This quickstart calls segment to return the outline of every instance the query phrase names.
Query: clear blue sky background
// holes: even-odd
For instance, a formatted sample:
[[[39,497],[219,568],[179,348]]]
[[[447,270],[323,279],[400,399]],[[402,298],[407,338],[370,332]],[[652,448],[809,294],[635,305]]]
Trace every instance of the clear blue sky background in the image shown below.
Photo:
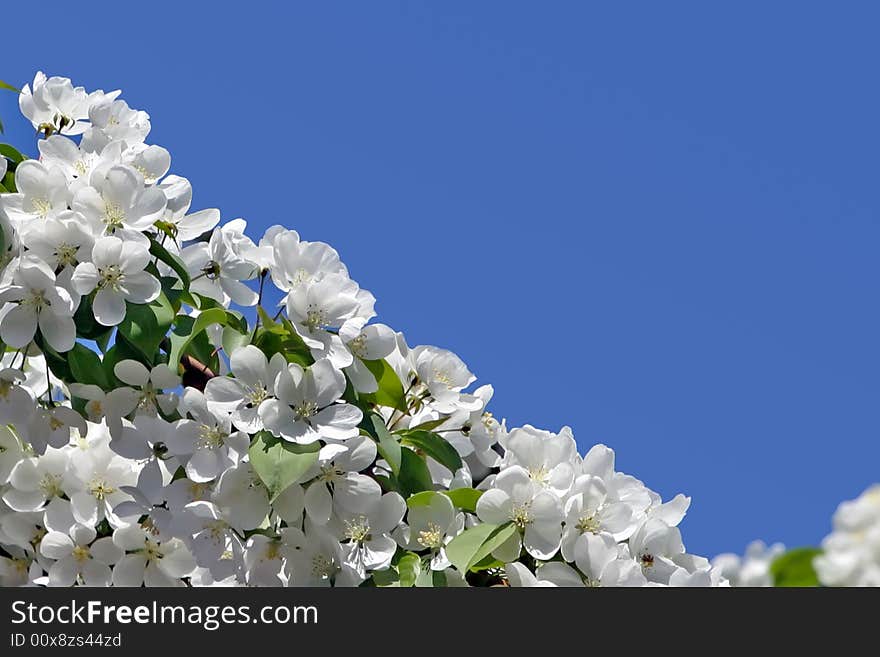
[[[553,430],[570,423],[583,449],[600,440],[617,449],[619,468],[634,473],[666,496],[683,490],[695,499],[683,527],[688,548],[701,554],[740,549],[752,538],[814,544],[827,532],[835,505],[880,478],[878,311],[880,228],[878,193],[880,13],[875,2],[708,2],[431,2],[237,3],[234,11],[161,0],[145,6],[98,2],[74,10],[69,3],[3,7],[1,78],[23,84],[38,69],[69,76],[89,89],[122,87],[128,103],[153,115],[152,141],[172,150],[174,172],[192,179],[197,207],[220,207],[225,218],[246,217],[254,230],[279,222],[338,248],[356,280],[377,295],[380,319],[405,332],[411,343],[434,343],[457,351],[479,378],[496,386],[495,412],[513,425],[529,422]],[[11,142],[33,144],[10,95],[0,95],[0,110]]]

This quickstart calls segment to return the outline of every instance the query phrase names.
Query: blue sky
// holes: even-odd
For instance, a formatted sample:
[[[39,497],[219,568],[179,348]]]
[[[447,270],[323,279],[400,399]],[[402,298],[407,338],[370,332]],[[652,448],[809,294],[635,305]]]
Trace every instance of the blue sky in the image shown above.
[[[619,465],[668,497],[680,490],[694,497],[683,531],[691,552],[741,551],[752,537],[810,545],[827,533],[835,506],[880,478],[880,355],[878,175],[880,96],[877,81],[876,3],[752,2],[601,3],[431,2],[246,3],[233,13],[158,0],[145,8],[97,2],[79,11],[46,12],[16,4],[5,8],[0,78],[23,84],[39,68],[90,88],[123,88],[125,100],[153,115],[151,141],[170,148],[174,171],[193,181],[196,207],[219,207],[225,219],[246,217],[254,232],[278,222],[337,247],[355,278],[377,296],[380,319],[405,332],[411,344],[431,343],[456,350],[480,379],[496,386],[495,413],[512,425],[572,426],[582,448],[601,441],[617,449]],[[32,136],[8,93],[0,101],[8,140],[33,150]]]

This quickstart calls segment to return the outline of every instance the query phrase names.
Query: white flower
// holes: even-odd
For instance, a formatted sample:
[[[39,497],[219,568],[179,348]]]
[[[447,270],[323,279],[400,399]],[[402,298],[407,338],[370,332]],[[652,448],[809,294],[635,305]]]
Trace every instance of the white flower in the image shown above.
[[[47,219],[42,225],[40,230],[32,231],[27,234],[26,245],[31,253],[47,264],[54,271],[58,271],[76,267],[81,261],[90,259],[95,237],[85,229],[80,218],[74,212],[66,211],[61,213],[55,218]]]
[[[282,538],[282,551],[287,560],[286,566],[289,571],[289,586],[304,587],[348,587],[357,586],[363,579],[356,570],[345,562],[345,550],[341,543],[329,533],[321,529],[311,528],[307,534],[297,527],[287,527],[281,530]]]
[[[123,100],[116,100],[114,96],[108,95],[90,104],[88,114],[91,124],[91,129],[87,130],[83,138],[83,142],[93,149],[98,150],[108,143],[114,141],[121,141],[130,146],[142,143],[148,134],[151,128],[149,116],[146,112],[132,109]]]
[[[368,512],[349,516],[343,518],[343,540],[347,543],[344,547],[346,551],[345,563],[357,572],[360,577],[365,578],[367,570],[381,570],[387,568],[397,549],[397,542],[389,535],[401,521],[406,510],[406,504],[401,496],[392,491],[383,495],[371,508]]]
[[[74,87],[68,78],[54,76],[47,78],[41,71],[35,75],[32,85],[25,85],[19,95],[19,106],[23,115],[30,120],[35,130],[49,134],[56,132],[71,135],[80,134],[88,128],[88,123],[83,121],[88,115],[90,103],[101,97],[111,98],[118,95],[118,91],[107,94],[96,92],[90,95],[81,87]]]
[[[189,241],[197,238],[204,233],[215,228],[220,220],[220,212],[216,209],[207,209],[188,214],[192,199],[192,187],[187,179],[174,175],[170,175],[163,179],[157,186],[165,195],[167,200],[165,213],[163,219],[169,225],[173,236],[179,241]]]
[[[73,453],[70,459],[68,474],[63,483],[64,491],[70,499],[74,517],[80,524],[94,526],[105,518],[114,526],[118,526],[120,522],[113,512],[114,508],[130,497],[121,488],[136,485],[141,465],[117,455],[110,449],[107,431],[102,425],[90,425],[86,448]]]
[[[604,482],[600,478],[590,475],[582,475],[576,479],[564,507],[566,517],[561,546],[563,557],[568,561],[573,561],[575,545],[580,537],[587,534],[608,535],[616,541],[626,540],[638,527],[638,520],[629,506],[610,495]]]
[[[46,263],[35,257],[25,257],[19,263],[13,275],[12,284],[0,290],[0,303],[11,302],[18,304],[6,312],[0,321],[0,337],[7,345],[17,348],[25,347],[33,340],[38,328],[48,344],[58,352],[66,352],[74,347],[76,336],[76,328],[73,317],[76,305],[66,289],[56,286],[55,274]]]
[[[621,548],[610,535],[585,533],[578,538],[574,547],[574,560],[578,568],[585,577],[585,582],[591,586],[619,587],[624,586],[645,586],[647,580],[639,563],[632,559],[627,552],[622,552]]]
[[[85,218],[96,235],[113,236],[148,247],[148,241],[141,231],[151,228],[156,220],[162,217],[165,209],[166,199],[161,190],[153,187],[145,187],[143,177],[134,168],[124,165],[114,165],[105,172],[96,171],[91,177],[90,185],[78,190],[73,199],[73,209]]]
[[[504,465],[520,465],[527,471],[534,482],[553,491],[558,497],[564,497],[568,492],[574,479],[575,470],[573,465],[576,461],[577,453],[577,446],[569,428],[565,426],[558,435],[550,432],[537,429],[529,425],[514,429],[507,436],[505,444],[507,450],[504,460]]]
[[[397,539],[402,548],[418,552],[428,549],[430,556],[430,569],[441,572],[452,565],[446,555],[445,546],[463,530],[465,521],[463,514],[457,513],[449,497],[439,492],[429,496],[428,504],[410,505],[407,515],[407,524],[399,529]]]
[[[348,349],[354,357],[352,364],[343,369],[355,388],[359,393],[375,393],[378,389],[378,383],[374,375],[362,361],[383,359],[394,351],[396,344],[396,336],[391,328],[383,324],[373,324],[363,327],[363,320],[353,320],[346,323],[340,331],[340,336]]]
[[[334,249],[325,243],[301,241],[297,232],[276,227],[267,232],[262,244],[271,245],[273,256],[270,272],[276,286],[286,292],[298,287],[308,284],[329,274],[335,274],[348,278],[348,272]]]
[[[168,416],[176,409],[178,402],[177,393],[169,392],[181,385],[181,379],[168,365],[161,363],[149,370],[137,360],[124,359],[114,365],[114,374],[119,380],[131,387],[119,387],[107,394],[104,400],[104,413],[110,418],[121,418],[129,415],[133,410],[139,415],[156,416],[159,410]]]
[[[49,446],[57,448],[67,445],[71,439],[71,435],[74,430],[81,436],[86,435],[87,429],[86,422],[78,412],[71,408],[64,406],[56,406],[49,408],[37,407],[25,423],[18,426],[22,439],[38,454],[43,454]]]
[[[275,435],[292,442],[308,444],[322,438],[344,440],[358,435],[357,426],[363,418],[361,410],[355,406],[345,403],[335,403],[343,394],[345,387],[345,376],[328,360],[319,360],[306,370],[294,363],[290,363],[287,368],[279,373],[275,383],[276,399],[269,400],[260,406],[260,416],[266,428]]]
[[[242,258],[233,250],[231,243],[222,230],[215,230],[208,243],[200,242],[187,247],[180,254],[192,277],[190,290],[208,297],[225,306],[229,305],[230,301],[242,306],[252,306],[258,302],[258,294],[240,281],[255,278],[258,273],[253,263]]]
[[[4,196],[4,207],[9,218],[17,223],[18,229],[27,232],[40,229],[42,222],[35,221],[55,217],[67,210],[68,194],[67,182],[64,175],[60,169],[46,166],[38,161],[32,160],[25,160],[17,166],[15,173],[16,187],[19,193]]]
[[[8,481],[13,470],[16,466],[24,457],[24,451],[18,439],[15,435],[8,427],[0,426],[0,487]]]
[[[712,561],[712,567],[734,587],[773,587],[774,581],[770,568],[774,560],[786,550],[782,543],[775,543],[768,546],[761,540],[750,542],[743,556],[731,553],[718,554]]]
[[[112,581],[114,586],[137,587],[144,585],[148,587],[164,587],[183,586],[181,579],[192,573],[196,566],[195,560],[183,541],[174,537],[165,541],[157,541],[153,535],[138,525],[126,525],[115,530],[112,539],[114,544],[126,552],[113,569]]]
[[[633,557],[640,565],[643,573],[649,581],[660,584],[669,584],[671,575],[679,569],[676,559],[684,555],[685,551],[679,530],[675,527],[671,527],[659,519],[653,518],[645,521],[637,530],[629,540],[630,551]]]
[[[359,315],[362,303],[358,297],[359,288],[357,284],[346,276],[339,274],[328,274],[317,280],[290,289],[285,301],[287,314],[294,328],[309,348],[315,359],[329,358],[336,367],[346,367],[352,364],[354,358],[340,336],[346,323],[352,320],[358,321],[360,327],[369,316]]]
[[[420,346],[413,348],[409,354],[410,364],[416,376],[416,392],[420,387],[431,396],[426,400],[432,408],[442,413],[451,413],[458,409],[473,411],[482,409],[482,401],[472,395],[462,393],[463,389],[472,383],[476,378],[456,354],[450,351],[431,346]]]
[[[232,421],[236,428],[247,433],[256,433],[263,430],[264,426],[260,411],[275,397],[275,381],[281,371],[286,371],[287,362],[282,353],[275,354],[270,361],[261,350],[251,344],[235,350],[230,357],[230,367],[234,378],[222,376],[212,378],[206,383],[205,394],[209,406],[231,413]]]
[[[26,382],[26,375],[19,370],[8,368],[0,369],[0,422],[5,424],[20,425],[25,423],[35,411],[35,396],[30,387],[22,384]]]
[[[310,474],[311,484],[306,488],[304,500],[305,509],[310,519],[319,525],[327,525],[335,509],[338,516],[345,513],[353,514],[366,512],[378,501],[382,494],[381,488],[375,479],[359,473],[368,468],[375,460],[377,452],[375,442],[368,437],[358,436],[347,441],[345,445],[331,444],[325,446],[320,450],[318,462]]]
[[[476,511],[480,520],[487,523],[500,525],[513,522],[521,533],[521,544],[529,554],[537,559],[548,560],[557,552],[561,541],[563,515],[560,500],[555,494],[535,483],[526,469],[520,466],[511,466],[501,471],[495,479],[491,488],[482,495],[477,503]],[[520,540],[517,536],[517,542],[512,551],[518,557]]]
[[[115,237],[105,237],[97,240],[92,251],[92,262],[85,262],[78,265],[73,276],[72,283],[78,294],[85,295],[96,289],[98,289],[92,304],[95,319],[104,326],[114,326],[120,323],[125,315],[125,302],[144,304],[155,300],[161,292],[160,282],[151,275],[144,271],[150,259],[149,251],[142,244],[135,242],[125,242]]]
[[[173,430],[168,434],[166,442],[169,454],[177,456],[188,456],[185,468],[188,478],[194,481],[201,482],[213,480],[226,470],[239,462],[247,452],[249,445],[249,438],[244,432],[232,430],[231,419],[228,414],[211,412],[204,394],[193,388],[187,388],[184,392],[180,405],[181,413],[190,415],[193,419],[183,419],[175,421]]]
[[[3,494],[2,499],[13,510],[19,512],[29,512],[42,510],[49,501],[60,498],[65,493],[63,486],[66,480],[69,484],[72,477],[67,471],[70,456],[66,450],[48,448],[45,453],[38,457],[24,458],[14,465],[9,476],[9,486]]]
[[[813,560],[816,572],[821,583],[826,586],[880,586],[880,517],[880,484],[873,484],[856,499],[842,502],[834,513],[832,533],[825,537],[822,542],[823,553]]]
[[[243,462],[225,471],[220,478],[213,497],[214,502],[220,510],[223,517],[230,525],[242,531],[254,529],[260,525],[266,517],[269,511],[268,495],[266,489],[248,462]]]
[[[48,574],[50,586],[68,587],[79,581],[88,586],[109,586],[111,579],[111,566],[123,557],[124,551],[116,545],[110,537],[95,540],[96,532],[91,526],[75,525],[70,534],[53,531],[48,532],[40,543],[40,551],[43,555],[56,561],[51,567]]]

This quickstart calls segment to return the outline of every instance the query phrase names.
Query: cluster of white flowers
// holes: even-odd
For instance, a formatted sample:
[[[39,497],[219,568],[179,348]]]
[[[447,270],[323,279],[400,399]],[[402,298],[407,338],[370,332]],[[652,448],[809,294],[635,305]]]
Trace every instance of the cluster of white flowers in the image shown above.
[[[742,557],[736,554],[728,553],[719,554],[712,561],[713,567],[719,571],[720,576],[727,580],[732,587],[774,587],[774,580],[771,570],[771,566],[775,559],[785,552],[785,546],[781,543],[775,543],[769,546],[762,541],[757,540],[750,543]]]
[[[409,347],[401,334],[373,320],[375,298],[355,282],[330,245],[302,240],[295,231],[274,225],[255,243],[240,219],[221,224],[218,210],[190,211],[193,190],[186,179],[170,174],[171,158],[166,149],[145,143],[151,127],[147,113],[131,109],[115,92],[87,92],[64,78],[39,75],[20,94],[20,109],[41,135],[38,160],[0,157],[2,244],[0,284],[0,336],[4,345],[0,373],[0,585],[492,586],[708,586],[726,583],[706,559],[687,554],[678,528],[691,500],[680,495],[665,503],[639,480],[616,471],[613,451],[599,444],[582,457],[568,427],[555,434],[526,426],[509,430],[487,411],[492,387],[466,391],[476,379],[456,354],[433,346]],[[277,309],[263,310],[270,284],[282,294]]]
[[[822,542],[822,552],[812,561],[819,580],[824,586],[862,586],[875,587],[880,586],[880,484],[874,484],[854,500],[845,501],[840,504],[833,517],[833,531]]]

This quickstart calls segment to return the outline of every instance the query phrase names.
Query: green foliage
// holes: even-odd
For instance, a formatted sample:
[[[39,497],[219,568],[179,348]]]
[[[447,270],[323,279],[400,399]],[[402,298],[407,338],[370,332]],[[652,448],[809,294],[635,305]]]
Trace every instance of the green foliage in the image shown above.
[[[399,378],[394,370],[383,358],[382,360],[363,360],[364,364],[376,378],[379,387],[376,393],[364,394],[359,397],[368,403],[389,407],[405,413],[407,409],[405,393]]]
[[[810,547],[803,547],[790,550],[777,557],[771,565],[770,570],[776,587],[813,587],[820,586],[813,564],[813,559],[822,553],[822,549]]]
[[[459,488],[442,492],[452,500],[455,507],[461,510],[472,513],[476,513],[476,505],[483,492],[472,488]]]
[[[111,382],[97,353],[81,344],[77,343],[71,351],[66,354],[70,370],[74,381],[84,384],[96,385],[106,391],[111,390]]]
[[[227,311],[219,308],[213,308],[202,312],[195,318],[184,315],[178,316],[174,322],[174,328],[169,337],[171,345],[171,349],[169,353],[169,366],[175,369],[181,358],[188,350],[197,337],[204,334],[207,328],[213,324],[228,325],[229,317]],[[207,365],[207,361],[199,360]]]
[[[446,548],[446,555],[449,560],[460,572],[465,573],[471,567],[504,543],[516,530],[516,526],[511,523],[500,525],[492,525],[485,523],[465,530],[450,541]],[[502,540],[497,540],[500,535]]]
[[[407,447],[402,447],[400,471],[397,476],[397,482],[400,492],[405,498],[415,493],[433,489],[433,481],[425,460],[415,452]]]
[[[261,306],[257,310],[260,324],[254,332],[253,344],[262,350],[269,359],[277,353],[282,353],[288,362],[296,363],[303,367],[311,365],[314,361],[308,348],[294,329],[292,325],[286,318],[276,321],[269,316]]]
[[[300,445],[276,438],[265,430],[256,435],[248,453],[251,465],[269,492],[270,502],[272,502],[291,485],[299,480],[317,461],[320,444],[316,442],[308,445]]]
[[[183,284],[185,290],[189,290],[191,279],[185,264],[178,256],[167,251],[162,245],[151,238],[149,252],[160,261],[169,266],[177,275]]]
[[[384,419],[377,413],[366,413],[360,427],[377,442],[377,449],[381,457],[387,462],[394,477],[398,476],[400,472],[402,456],[401,455],[401,446],[394,437],[390,434],[385,425]]]
[[[140,352],[143,361],[147,364],[155,364],[155,356],[175,317],[175,312],[168,299],[164,293],[160,293],[159,297],[149,304],[135,304],[128,302],[125,316],[123,320],[118,326],[118,331],[125,339],[131,345]]]
[[[401,437],[401,443],[419,450],[447,468],[453,473],[462,468],[462,461],[460,456],[453,446],[438,434],[429,431],[419,430],[402,430],[395,433]]]

